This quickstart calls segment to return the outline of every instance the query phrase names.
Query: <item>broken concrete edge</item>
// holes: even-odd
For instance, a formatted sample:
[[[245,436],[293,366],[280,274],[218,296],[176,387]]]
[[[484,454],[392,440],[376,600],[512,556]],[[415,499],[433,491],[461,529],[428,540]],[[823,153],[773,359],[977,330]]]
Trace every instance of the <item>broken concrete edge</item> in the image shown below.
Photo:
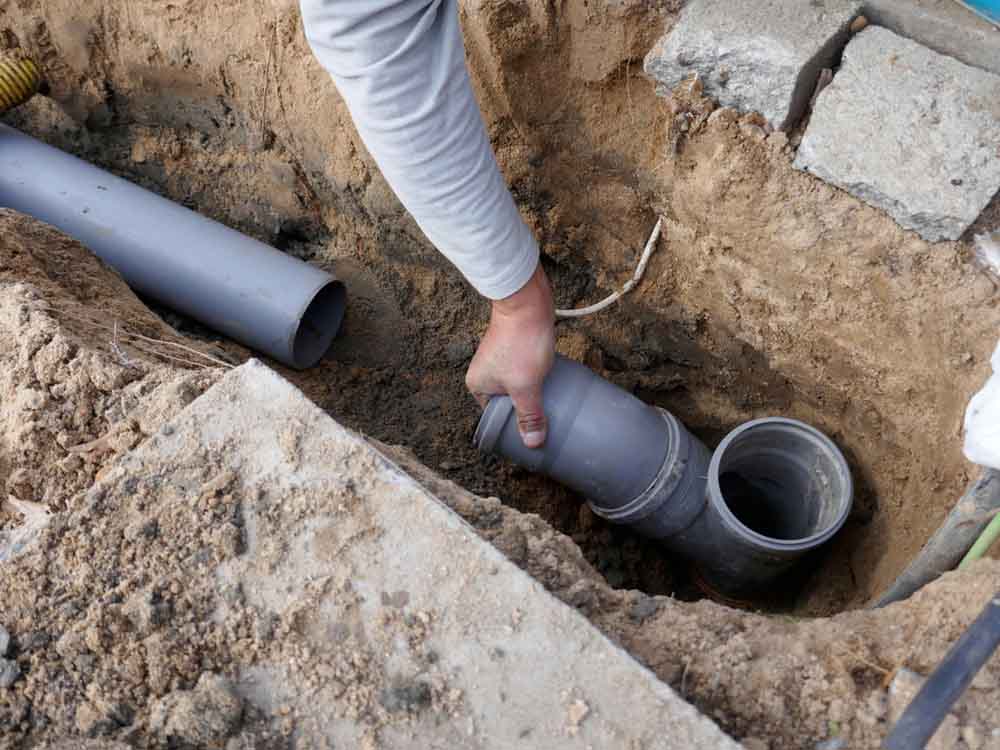
[[[457,699],[447,715],[411,716],[403,727],[391,723],[377,728],[381,748],[407,748],[415,746],[506,747],[524,742],[526,727],[535,746],[565,748],[638,746],[668,750],[695,748],[735,749],[741,747],[577,612],[556,598],[484,540],[467,523],[359,435],[344,428],[273,371],[254,359],[231,371],[156,434],[129,453],[90,491],[95,497],[156,468],[158,487],[184,486],[192,473],[217,463],[233,473],[242,492],[245,550],[218,566],[215,577],[221,608],[229,606],[222,590],[243,590],[247,605],[279,618],[308,599],[311,616],[318,620],[307,642],[314,662],[331,659],[341,645],[328,634],[340,623],[349,622],[376,656],[373,695],[397,677],[418,675]],[[280,662],[239,664],[234,684],[241,696],[269,714],[288,703],[299,719],[303,737],[355,747],[371,728],[353,720],[337,686],[295,693],[292,673],[301,665]],[[403,602],[409,617],[418,617],[426,631],[421,647],[438,655],[429,663],[387,617],[386,592]],[[330,581],[317,600],[315,581]]]
[[[851,37],[851,25],[859,13],[854,13],[851,19],[844,22],[834,35],[829,37],[823,46],[802,68],[797,79],[786,118],[778,129],[785,131],[789,131],[799,124],[806,115],[812,98],[817,88],[817,84],[824,69],[833,69],[839,66],[841,54]]]
[[[805,5],[795,0],[769,0],[765,5],[721,4],[707,0],[694,0],[685,7],[670,31],[661,38],[645,58],[644,71],[657,82],[658,93],[664,93],[694,73],[702,83],[705,92],[724,106],[761,113],[773,128],[787,130],[794,126],[805,113],[822,69],[834,67],[841,51],[849,38],[851,25],[861,12],[862,0],[830,0],[822,5]]]
[[[863,11],[870,22],[887,28],[900,35],[911,39],[938,52],[955,58],[964,63],[1000,75],[1000,30],[956,2],[941,2],[937,0],[866,0]]]
[[[884,27],[944,55],[989,72],[1000,74],[1000,29],[955,2],[941,2],[937,0],[864,0],[858,10],[870,23]],[[804,112],[821,68],[831,66],[818,64],[821,59],[837,59],[847,39],[836,36],[829,39],[826,46],[801,71],[795,89],[794,102],[790,109],[791,115],[785,119],[783,129],[791,128]],[[680,23],[680,19],[654,45],[647,55],[644,67],[647,74],[656,82],[659,91],[665,92],[683,80],[683,76],[675,80],[666,75],[660,63],[672,32]],[[710,86],[706,86],[706,94],[717,96]],[[763,18],[768,16],[755,6],[755,11]],[[719,99],[724,106],[740,107]],[[695,3],[691,3],[682,12],[681,18]]]
[[[888,213],[901,227],[915,231],[926,241],[957,240],[977,218],[1000,188],[1000,123],[992,110],[1000,99],[1000,77],[962,63],[881,27],[871,26],[857,34],[844,49],[841,68],[819,96],[793,165]]]

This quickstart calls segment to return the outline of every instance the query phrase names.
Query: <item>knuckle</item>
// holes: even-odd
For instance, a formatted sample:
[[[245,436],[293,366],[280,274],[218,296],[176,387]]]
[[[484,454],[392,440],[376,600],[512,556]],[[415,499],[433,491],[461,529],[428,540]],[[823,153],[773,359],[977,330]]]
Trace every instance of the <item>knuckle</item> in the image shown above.
[[[522,431],[528,432],[539,431],[545,429],[546,421],[544,414],[539,412],[529,412],[527,413],[519,413],[517,417],[518,424]]]

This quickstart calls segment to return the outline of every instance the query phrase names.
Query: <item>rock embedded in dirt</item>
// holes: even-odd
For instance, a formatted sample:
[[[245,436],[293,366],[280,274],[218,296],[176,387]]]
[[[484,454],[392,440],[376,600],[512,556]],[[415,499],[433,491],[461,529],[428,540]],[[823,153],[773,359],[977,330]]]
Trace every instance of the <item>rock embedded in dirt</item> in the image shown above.
[[[643,596],[631,605],[628,612],[629,618],[635,622],[640,623],[652,616],[659,610],[659,603],[655,598]]]
[[[21,674],[20,666],[16,661],[0,658],[0,689],[5,689],[9,688],[17,681]]]
[[[243,701],[236,693],[228,680],[214,673],[203,673],[194,690],[184,690],[172,692],[154,704],[151,713],[150,726],[153,731],[159,733],[168,743],[180,741],[200,747],[217,745],[235,733],[241,724],[243,713]]]
[[[903,227],[915,231],[928,241],[957,240],[1000,190],[1000,76],[970,67],[882,28],[870,27],[853,38],[844,51],[842,68],[819,96],[794,164],[889,214]]]
[[[657,81],[659,92],[665,93],[692,74],[698,75],[706,93],[724,105],[744,111],[760,112],[775,129],[789,129],[805,111],[820,71],[833,66],[839,51],[847,39],[850,27],[862,8],[862,3],[856,0],[831,0],[816,4],[803,3],[798,0],[768,0],[762,3],[741,2],[722,3],[711,0],[695,0],[686,7],[676,25],[645,57],[645,72]]]
[[[10,633],[0,624],[0,658],[5,657],[7,653],[10,643]]]

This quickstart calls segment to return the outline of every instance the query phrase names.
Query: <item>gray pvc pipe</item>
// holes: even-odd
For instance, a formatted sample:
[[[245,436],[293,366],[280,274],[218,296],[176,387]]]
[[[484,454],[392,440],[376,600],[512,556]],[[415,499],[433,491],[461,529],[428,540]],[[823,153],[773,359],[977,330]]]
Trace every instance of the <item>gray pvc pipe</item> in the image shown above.
[[[707,509],[691,526],[669,543],[698,561],[699,573],[707,586],[724,594],[737,594],[759,588],[781,575],[807,552],[827,543],[842,527],[851,509],[854,485],[846,459],[830,439],[811,426],[793,419],[773,417],[745,422],[727,435],[714,452],[707,473]]]
[[[327,273],[87,163],[9,127],[0,124],[0,205],[32,216],[51,225],[79,241],[119,273],[132,288],[294,368],[306,368],[315,364],[329,347],[342,321],[346,299],[343,284]]]
[[[479,450],[499,453],[532,470],[542,472],[585,495],[594,513],[659,541],[694,562],[703,581],[721,594],[736,594],[759,589],[792,566],[804,553],[825,543],[841,528],[850,510],[853,488],[847,462],[831,440],[815,429],[792,419],[770,418],[748,422],[729,433],[713,455],[670,414],[647,405],[578,364],[559,357],[543,388],[543,403],[549,422],[549,437],[541,449],[526,449],[521,442],[509,397],[491,398],[473,438]]]
[[[557,355],[553,368],[543,386],[543,402],[549,425],[547,441],[541,449],[526,449],[519,435],[512,403],[508,397],[490,399],[477,428],[473,441],[481,451],[501,453],[531,471],[544,473],[579,492],[599,507],[613,509],[625,504],[638,496],[652,484],[667,455],[668,441],[663,418],[654,410],[630,394],[597,376],[585,366]]]

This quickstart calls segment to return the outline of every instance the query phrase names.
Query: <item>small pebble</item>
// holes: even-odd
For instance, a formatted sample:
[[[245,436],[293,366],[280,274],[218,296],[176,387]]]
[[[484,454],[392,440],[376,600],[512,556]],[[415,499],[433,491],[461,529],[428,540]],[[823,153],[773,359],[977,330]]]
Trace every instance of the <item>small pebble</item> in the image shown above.
[[[10,687],[17,681],[21,674],[20,666],[16,661],[5,659],[0,659],[0,689],[6,689]]]
[[[633,603],[628,612],[629,618],[637,623],[641,623],[656,613],[659,609],[659,605],[657,601],[650,597],[644,597]]]
[[[850,29],[851,33],[857,33],[861,31],[868,26],[868,19],[864,15],[860,15],[850,24]]]
[[[6,656],[9,647],[10,639],[10,633],[0,624],[0,657]]]
[[[432,700],[432,694],[430,686],[421,682],[413,682],[397,685],[383,690],[379,695],[379,701],[384,708],[391,713],[407,712],[415,713],[430,705]]]

